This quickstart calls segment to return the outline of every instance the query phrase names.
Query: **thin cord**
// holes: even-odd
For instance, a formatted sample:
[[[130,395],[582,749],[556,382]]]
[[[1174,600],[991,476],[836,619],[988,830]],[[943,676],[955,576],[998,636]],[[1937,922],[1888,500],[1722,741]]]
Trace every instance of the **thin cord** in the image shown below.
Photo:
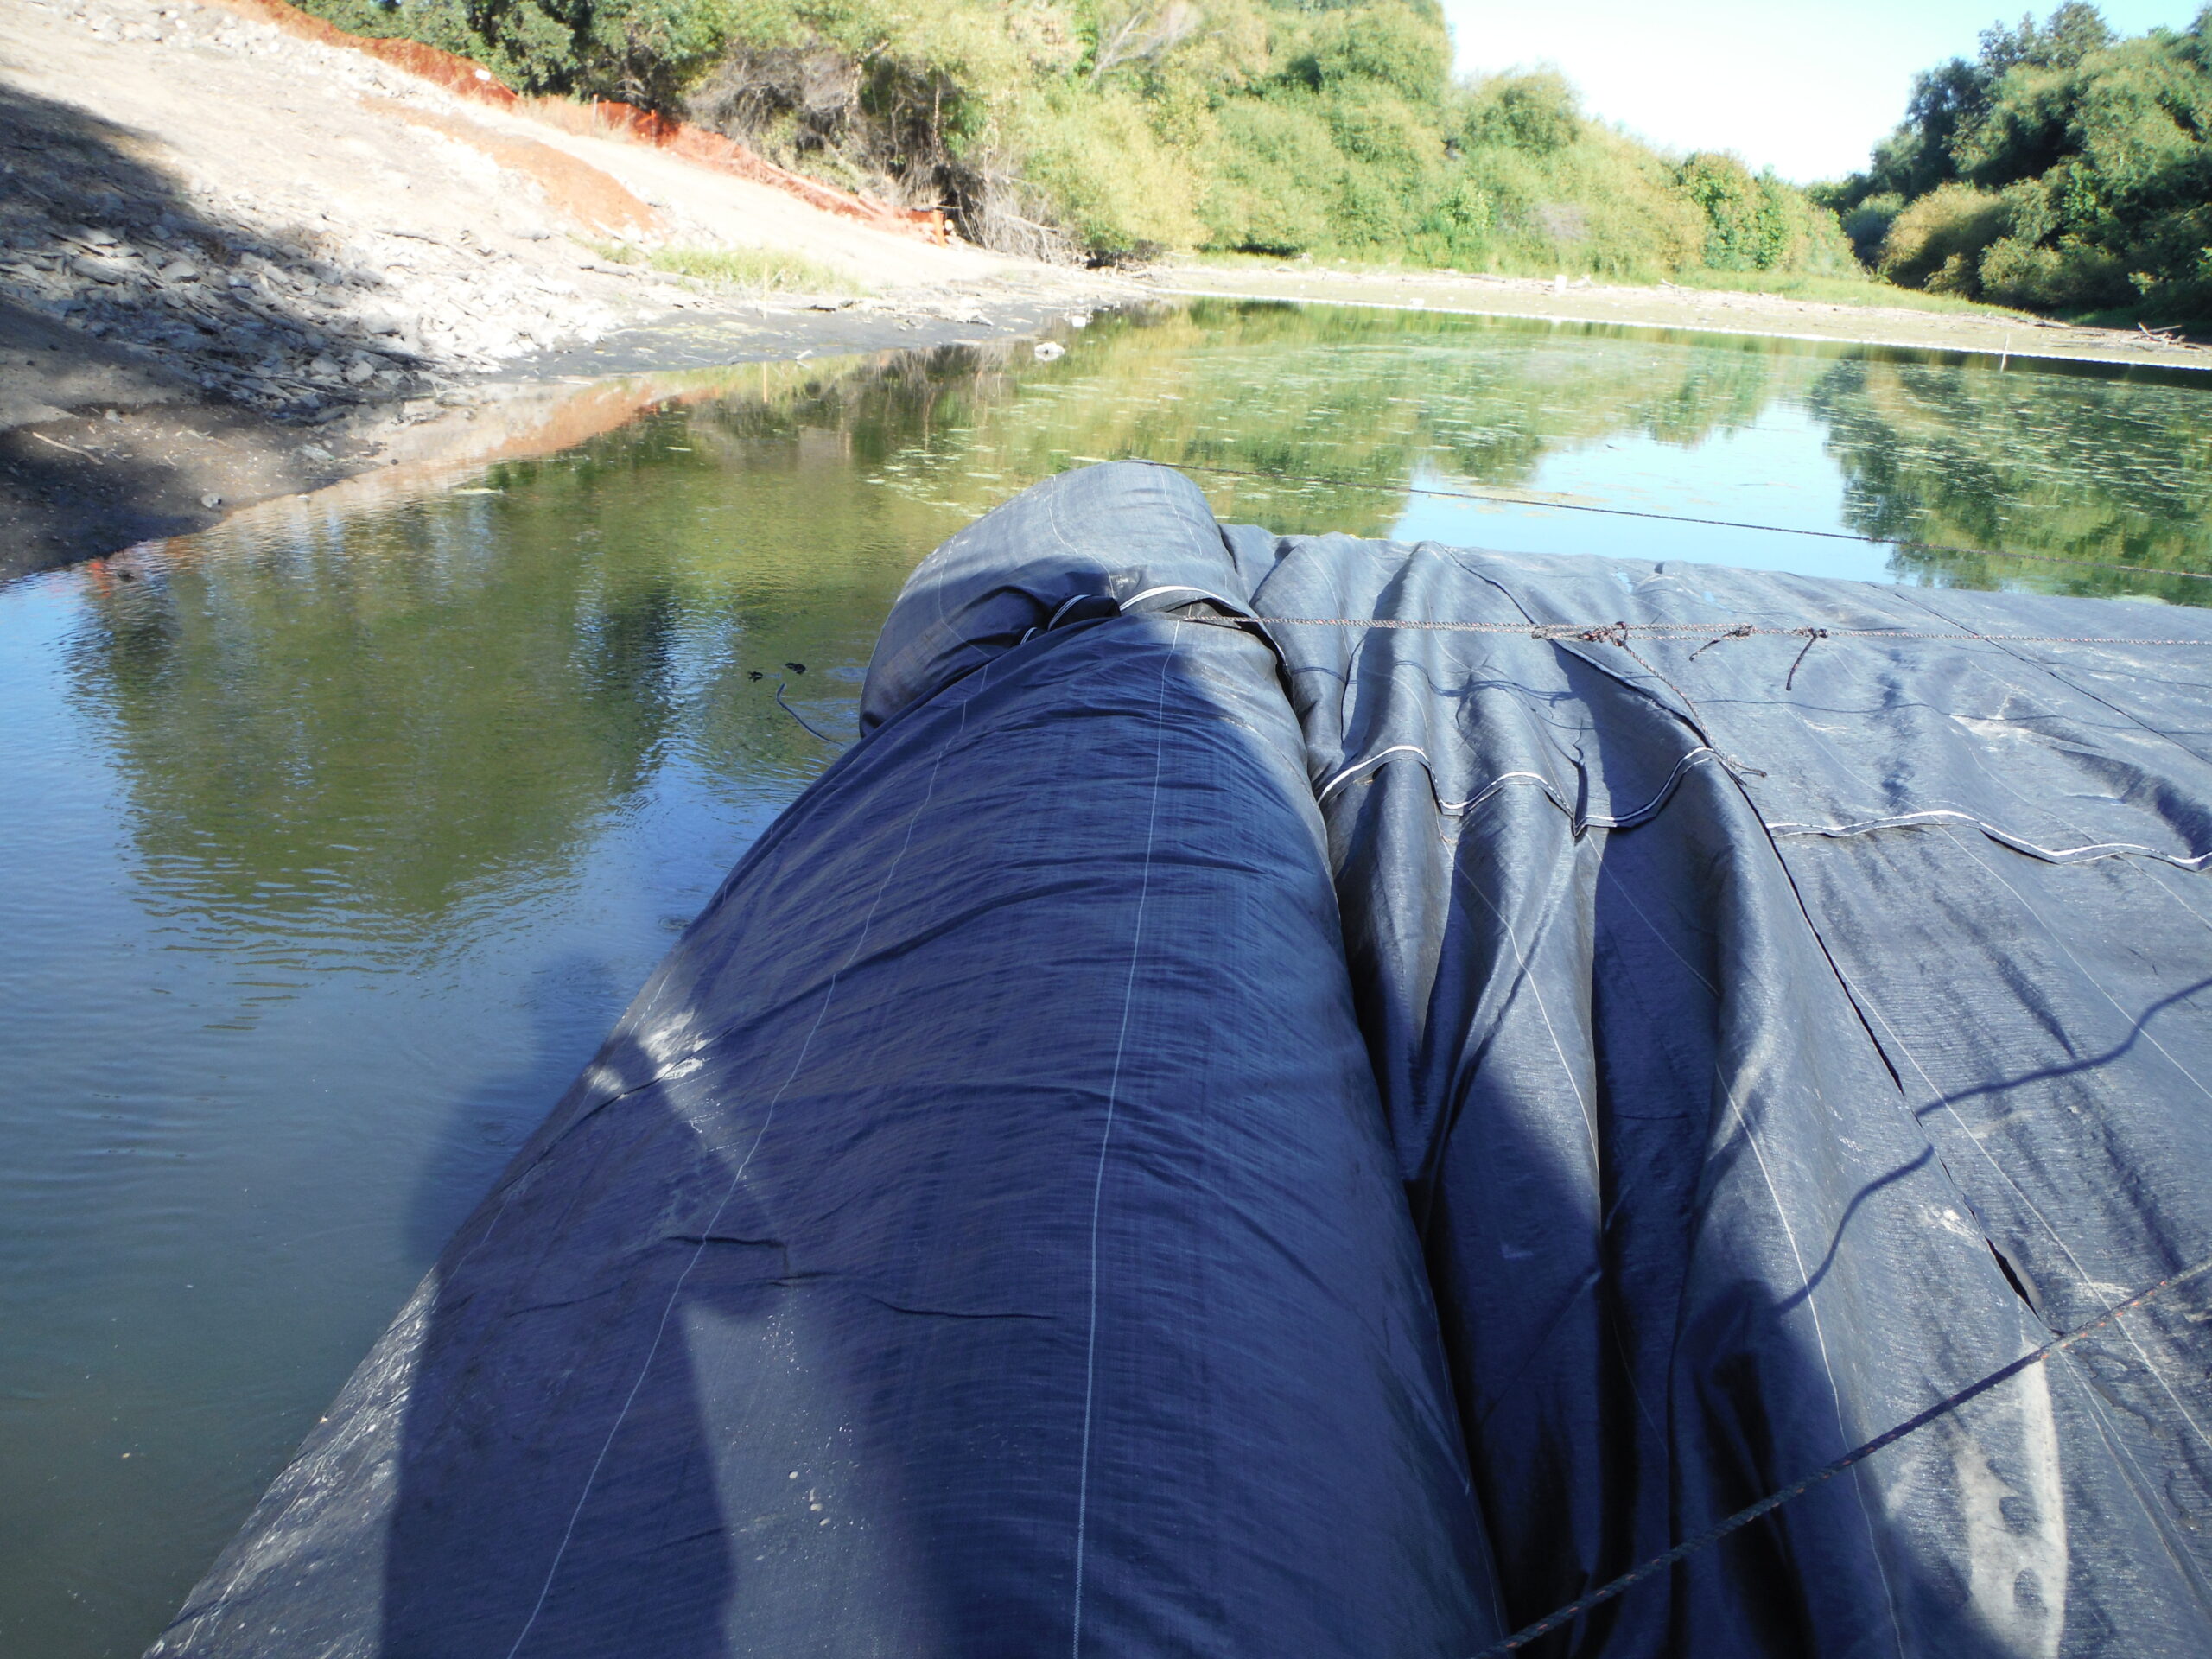
[[[847,741],[823,732],[813,726],[785,700],[784,693],[785,682],[779,677],[773,696],[778,704],[804,728],[819,740],[842,748],[847,747]]]
[[[1451,499],[1470,499],[1710,527],[1726,528],[1833,540],[1943,554],[2023,560],[2211,581],[2212,572],[2185,570],[2139,564],[1872,537],[1852,532],[1771,525],[1559,500],[1532,499],[1525,495],[1468,490],[1443,490],[1411,485],[1380,486],[1402,489],[1408,493]],[[1184,470],[1286,483],[1300,483],[1340,488],[1376,487],[1347,480],[1221,467],[1185,461],[1163,464]]]
[[[1829,631],[1824,627],[1811,627],[1801,631],[1805,634],[1805,643],[1794,660],[1785,679],[1785,691],[1794,689],[1794,677],[1815,644],[1820,639],[1829,637]]]
[[[1664,1554],[1653,1558],[1582,1598],[1516,1631],[1480,1651],[1473,1659],[1501,1659],[1652,1576],[1852,1468],[1855,1465],[1942,1417],[2023,1371],[2064,1351],[2171,1287],[2212,1272],[2212,1257],[2158,1281],[2107,1310],[2102,1316],[2024,1355],[1786,1487],[1738,1511]]]
[[[1715,632],[1715,623],[1604,623],[1452,622],[1404,619],[1226,614],[1222,620],[1231,624],[1248,622],[1273,626],[1337,626],[1393,630],[1519,635],[1539,640],[1622,644],[1625,636],[1642,635],[1656,639],[1707,638],[1693,657],[1725,640],[1757,637],[2012,644],[2069,644],[2154,646],[2212,646],[2212,637],[2144,639],[2113,636],[2063,636],[1889,628],[1790,627],[1743,625]]]

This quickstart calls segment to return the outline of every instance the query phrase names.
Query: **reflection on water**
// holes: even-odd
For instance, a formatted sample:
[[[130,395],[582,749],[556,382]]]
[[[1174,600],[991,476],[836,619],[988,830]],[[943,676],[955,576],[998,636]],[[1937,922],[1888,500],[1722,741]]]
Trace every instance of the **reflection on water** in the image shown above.
[[[2185,385],[2136,385],[2106,378],[1974,372],[1907,363],[1859,361],[1838,364],[1814,384],[1807,407],[1828,428],[1827,448],[1849,483],[1844,522],[1862,535],[2188,570],[2212,570],[2212,419],[2204,392]],[[2031,585],[2049,590],[2113,596],[2148,594],[2182,603],[2212,603],[2212,582],[2090,569],[2036,579],[2026,561],[1904,550],[1897,555],[1899,576],[1955,586]]]
[[[82,1659],[143,1648],[495,1172],[740,851],[832,754],[774,703],[778,683],[816,726],[848,733],[868,647],[905,572],[938,539],[1027,482],[1089,457],[1136,454],[1195,467],[1223,515],[1278,526],[1773,566],[1817,573],[2204,600],[2212,583],[1577,514],[1560,501],[2212,570],[2208,405],[2194,389],[1711,337],[1687,340],[1384,314],[1214,304],[1139,319],[1099,318],[1056,364],[955,353],[832,375],[798,367],[702,378],[639,421],[557,454],[347,505],[343,493],[267,508],[207,535],[0,590],[0,1050],[10,1081],[0,1130],[0,1650]],[[1510,506],[1452,499],[1473,486],[1537,497]]]

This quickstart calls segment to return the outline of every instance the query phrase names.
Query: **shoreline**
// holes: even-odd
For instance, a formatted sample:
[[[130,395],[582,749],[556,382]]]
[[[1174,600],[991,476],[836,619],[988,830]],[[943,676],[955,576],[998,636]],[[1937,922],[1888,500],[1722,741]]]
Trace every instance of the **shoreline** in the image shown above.
[[[628,419],[712,371],[810,363],[842,372],[874,357],[964,346],[1007,347],[1071,334],[1076,319],[1136,298],[1126,283],[1092,282],[1037,289],[1004,283],[938,296],[858,301],[783,296],[760,304],[683,312],[555,346],[480,378],[447,378],[434,396],[359,405],[315,424],[282,420],[209,397],[183,374],[0,308],[0,357],[17,390],[28,362],[40,377],[29,420],[0,420],[0,585],[46,570],[120,555],[141,543],[196,533],[266,501],[314,494],[388,469],[449,468],[556,450]]]
[[[238,509],[397,467],[456,465],[575,442],[578,412],[627,410],[637,378],[1052,338],[1095,309],[1203,299],[1359,306],[1585,327],[1614,327],[2188,373],[2212,369],[2212,347],[2009,316],[1677,287],[1628,287],[1452,273],[1177,263],[1123,273],[1058,267],[855,223],[791,194],[592,124],[565,126],[524,109],[496,109],[364,52],[274,26],[254,0],[24,0],[0,15],[0,139],[16,161],[0,201],[0,582],[207,528]],[[708,281],[683,270],[756,271],[779,257],[797,262],[791,292],[757,275]]]
[[[1719,321],[1676,315],[1669,289],[1567,289],[1600,302],[1536,309],[1560,295],[1548,283],[1521,283],[1518,305],[1470,303],[1490,296],[1466,279],[1354,279],[1330,271],[1304,280],[1312,293],[1186,284],[1187,269],[1120,276],[1065,271],[1043,285],[1001,280],[894,296],[776,296],[739,305],[698,306],[552,346],[482,377],[446,378],[435,397],[365,404],[305,428],[213,399],[185,378],[81,337],[62,343],[60,324],[35,333],[0,307],[0,360],[48,359],[41,370],[74,384],[82,406],[60,418],[0,426],[0,583],[209,528],[245,506],[315,493],[389,469],[443,471],[557,449],[622,423],[715,371],[808,362],[842,372],[891,353],[1067,339],[1076,317],[1127,305],[1204,299],[1377,308],[1585,327],[1624,327],[1849,347],[1977,354],[2048,367],[2209,372],[2212,351],[2155,344],[2130,356],[2027,350],[1975,336],[1904,339],[1878,327],[1783,328],[1793,315],[1759,294],[1709,294],[1711,301],[1767,301],[1760,315]],[[1412,292],[1338,292],[1350,282]],[[1621,296],[1646,308],[1646,315],[1623,316]],[[1817,308],[1850,320],[1853,308]]]
[[[0,202],[0,581],[208,527],[235,509],[439,453],[465,456],[541,402],[531,388],[575,377],[1006,340],[1140,292],[1127,278],[1036,264],[836,214],[798,194],[641,140],[582,111],[492,107],[252,0],[24,0],[0,15],[0,148],[15,156]]]
[[[1116,308],[1205,298],[1361,307],[1539,322],[1770,339],[1798,344],[2005,356],[2003,349],[1974,340],[1891,338],[1873,328],[1788,331],[1753,321],[1609,315],[1595,304],[1551,310],[1436,302],[1430,294],[1295,294],[1184,286],[1179,270],[1122,278],[1077,272],[1044,288],[999,281],[925,296],[774,299],[673,312],[588,340],[570,340],[474,379],[451,378],[435,397],[363,406],[320,425],[291,424],[207,398],[186,379],[113,352],[80,351],[67,364],[89,397],[64,419],[0,426],[0,584],[46,569],[126,554],[136,545],[202,531],[246,508],[375,477],[445,474],[495,461],[550,453],[615,426],[670,398],[716,394],[717,371],[807,365],[840,374],[899,353],[1019,346],[1070,337],[1076,318]],[[2204,372],[2212,364],[2169,347],[2125,358],[2011,349],[2008,355],[2042,369],[2067,365]],[[37,463],[42,500],[32,501],[19,476],[25,459]],[[1607,297],[1666,294],[1666,290],[1585,289]],[[1539,302],[1559,298],[1548,284],[1526,284]],[[22,331],[0,332],[0,361]]]
[[[1377,308],[1767,338],[1815,344],[1972,354],[1999,358],[2212,374],[2212,346],[2113,328],[2090,327],[2032,317],[1807,300],[1787,296],[1662,284],[1615,285],[1444,272],[1234,268],[1186,264],[1157,267],[1139,277],[1151,292],[1164,296],[1342,304]]]

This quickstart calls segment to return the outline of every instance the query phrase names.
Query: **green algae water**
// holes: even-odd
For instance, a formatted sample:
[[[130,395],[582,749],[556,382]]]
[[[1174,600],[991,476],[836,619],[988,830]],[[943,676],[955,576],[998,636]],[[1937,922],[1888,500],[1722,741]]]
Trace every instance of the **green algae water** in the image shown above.
[[[1048,365],[1022,349],[695,378],[632,421],[566,451],[425,483],[276,503],[213,531],[0,588],[0,1651],[70,1659],[136,1655],[153,1638],[467,1211],[731,862],[849,737],[868,649],[906,573],[940,538],[1033,480],[1089,459],[1136,454],[1191,467],[1224,518],[1530,550],[1730,563],[1859,578],[2212,602],[2212,386],[1743,339],[1218,303],[1091,322]],[[1576,504],[1891,538],[1886,546],[1576,512]]]

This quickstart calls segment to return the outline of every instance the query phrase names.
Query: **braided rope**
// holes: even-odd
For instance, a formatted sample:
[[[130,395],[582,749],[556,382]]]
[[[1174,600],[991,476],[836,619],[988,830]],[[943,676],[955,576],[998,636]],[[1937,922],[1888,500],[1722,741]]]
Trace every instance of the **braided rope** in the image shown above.
[[[1724,640],[1757,637],[1917,641],[2008,644],[2056,644],[2212,647],[2212,637],[2169,639],[2005,633],[1893,628],[1793,627],[1742,625],[1718,631],[1716,623],[1605,623],[1455,622],[1401,619],[1255,615],[1230,619],[1272,626],[1330,626],[1522,636],[1539,640],[1624,645],[1628,637],[1641,635],[1654,639],[1705,638],[1693,658]]]

